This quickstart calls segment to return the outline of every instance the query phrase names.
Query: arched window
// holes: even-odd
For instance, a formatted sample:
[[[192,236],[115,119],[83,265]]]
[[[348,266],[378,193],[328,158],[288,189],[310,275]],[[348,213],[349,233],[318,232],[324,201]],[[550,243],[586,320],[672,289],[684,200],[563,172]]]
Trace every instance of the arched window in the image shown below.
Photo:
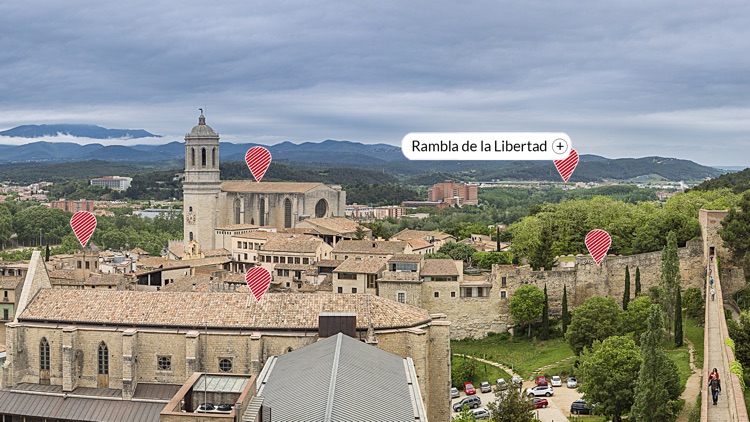
[[[39,350],[40,366],[40,370],[49,371],[50,369],[50,346],[46,338],[42,338],[40,342]]]
[[[195,149],[193,148],[191,148],[191,166],[195,166]]]
[[[193,212],[193,208],[191,205],[189,208],[189,212]]]
[[[216,168],[216,151],[217,153],[215,146],[212,151],[212,167]]]
[[[201,153],[202,159],[201,157],[202,166],[205,167],[206,167],[207,163],[207,155],[206,150],[205,148],[201,148]]]
[[[234,202],[234,216],[235,224],[240,224],[241,222],[241,202],[239,198],[236,198]]]
[[[266,206],[265,199],[261,197],[260,202],[259,208],[260,214],[260,226],[266,226],[265,215],[266,209],[265,211]]]
[[[103,342],[99,344],[98,353],[98,374],[103,375],[108,375],[109,371],[109,356],[108,349],[105,343]]]
[[[195,240],[194,239],[194,237],[193,232],[189,232],[189,241]]]
[[[287,228],[291,228],[292,226],[292,202],[288,197],[284,202],[284,227]]]
[[[327,202],[325,199],[321,199],[316,203],[315,210],[315,216],[318,218],[322,218],[326,216],[328,206]]]

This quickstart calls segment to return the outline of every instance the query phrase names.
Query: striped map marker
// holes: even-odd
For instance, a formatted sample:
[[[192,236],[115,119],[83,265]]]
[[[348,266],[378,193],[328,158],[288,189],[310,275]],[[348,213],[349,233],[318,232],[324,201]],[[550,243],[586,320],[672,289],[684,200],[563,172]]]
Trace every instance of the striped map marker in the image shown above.
[[[571,176],[577,165],[579,161],[579,157],[578,152],[571,148],[569,155],[566,159],[562,160],[553,160],[554,164],[564,181],[567,182]]]
[[[262,267],[257,266],[247,270],[245,278],[248,286],[255,297],[259,302],[267,290],[271,281],[271,275],[269,271]]]
[[[257,146],[248,150],[245,157],[246,163],[256,181],[260,182],[271,163],[271,153],[265,148]]]
[[[598,266],[607,254],[612,242],[610,235],[604,230],[597,229],[589,232],[585,238],[585,243],[589,252]]]
[[[70,224],[78,240],[82,247],[85,247],[92,235],[97,225],[96,217],[91,213],[87,211],[79,211],[73,215],[70,221]]]

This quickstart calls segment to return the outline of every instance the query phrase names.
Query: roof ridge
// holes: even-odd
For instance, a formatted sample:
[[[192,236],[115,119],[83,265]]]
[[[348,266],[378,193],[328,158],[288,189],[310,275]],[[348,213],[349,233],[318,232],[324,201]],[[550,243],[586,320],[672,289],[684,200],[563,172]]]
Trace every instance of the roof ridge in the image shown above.
[[[330,378],[328,397],[324,422],[332,422],[332,413],[333,409],[337,375],[338,373],[338,367],[341,351],[341,346],[343,334],[339,332],[336,336],[336,346],[333,359],[331,373],[331,380]]]

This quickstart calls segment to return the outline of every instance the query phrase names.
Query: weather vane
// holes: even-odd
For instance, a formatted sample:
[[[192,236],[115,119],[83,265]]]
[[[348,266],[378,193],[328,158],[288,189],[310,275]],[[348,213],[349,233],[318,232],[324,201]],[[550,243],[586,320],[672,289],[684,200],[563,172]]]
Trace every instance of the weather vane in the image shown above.
[[[201,115],[203,115],[203,108],[199,108]]]

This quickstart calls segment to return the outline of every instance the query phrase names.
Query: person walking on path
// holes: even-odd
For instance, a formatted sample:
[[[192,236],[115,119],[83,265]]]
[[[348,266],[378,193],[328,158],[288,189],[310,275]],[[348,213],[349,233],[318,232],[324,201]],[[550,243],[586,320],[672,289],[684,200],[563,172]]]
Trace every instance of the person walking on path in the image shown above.
[[[713,277],[710,277],[709,280],[709,284],[712,289],[713,287],[714,281]]]
[[[709,383],[709,387],[711,388],[713,403],[713,405],[717,405],[719,393],[721,389],[720,381],[718,377],[718,372],[716,377],[710,378]]]
[[[711,288],[710,292],[711,296],[711,300],[713,301],[715,296],[715,289]]]

